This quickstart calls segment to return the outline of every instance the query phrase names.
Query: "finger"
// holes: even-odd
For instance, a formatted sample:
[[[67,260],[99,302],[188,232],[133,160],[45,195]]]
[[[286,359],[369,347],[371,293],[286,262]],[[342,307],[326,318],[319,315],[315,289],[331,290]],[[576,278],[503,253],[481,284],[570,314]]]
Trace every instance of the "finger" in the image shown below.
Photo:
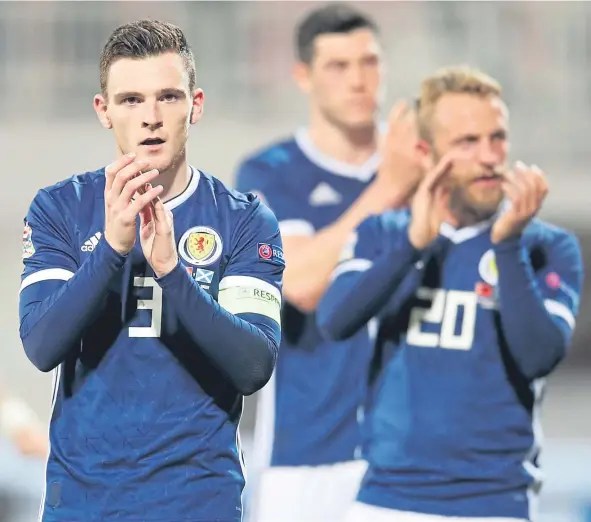
[[[538,211],[540,201],[537,191],[537,185],[536,180],[537,174],[534,174],[528,166],[521,162],[518,162],[515,167],[516,181],[519,185],[522,191],[523,207],[522,205],[521,211],[527,215],[531,215]]]
[[[174,234],[173,227],[173,217],[172,212],[168,209],[166,207],[160,198],[156,198],[154,202],[155,224],[157,228],[157,233],[163,234],[172,233]]]
[[[388,127],[383,144],[386,148],[386,152],[392,147],[396,146],[400,140],[400,127],[403,116],[407,110],[407,103],[403,100],[397,102],[390,111],[388,118]]]
[[[167,210],[164,204],[160,198],[156,198],[154,201],[154,205],[155,219],[158,221],[162,222],[166,222],[168,216],[167,214]]]
[[[152,170],[142,173],[131,179],[126,183],[117,201],[117,205],[121,208],[125,208],[136,194],[140,196],[147,192],[146,185],[153,180],[159,175],[159,171],[156,169],[152,169]]]
[[[109,192],[108,192],[110,200],[113,201],[117,199],[128,181],[141,173],[142,169],[146,168],[149,162],[146,160],[136,160],[131,163],[119,171],[115,176]]]
[[[503,192],[511,204],[511,209],[515,212],[519,212],[521,200],[520,197],[520,192],[518,187],[512,180],[512,173],[508,173],[501,185]]]
[[[451,192],[449,188],[440,184],[435,187],[433,196],[433,200],[434,214],[436,216],[438,223],[442,223],[445,218],[449,213],[448,213],[450,194]]]
[[[541,205],[542,199],[542,195],[539,189],[539,175],[531,169],[531,165],[523,174],[524,181],[527,185],[528,191],[528,198],[529,214],[533,215],[537,213]]]
[[[404,126],[403,130],[406,138],[411,139],[416,141],[418,133],[417,122],[417,115],[415,111],[411,109],[409,109],[404,116],[403,122]]]
[[[135,160],[134,162],[120,170],[116,175],[110,192],[115,199],[120,195],[128,181],[138,176],[144,171],[150,162],[147,160]]]
[[[394,127],[397,122],[406,114],[409,108],[408,103],[404,100],[398,100],[395,104],[391,110],[388,119],[389,124],[390,128]]]
[[[527,174],[527,166],[522,162],[519,161],[515,163],[513,171],[514,175],[513,183],[517,186],[520,192],[524,210],[530,206],[532,197],[533,184],[531,183]]]
[[[147,204],[141,209],[139,213],[140,219],[140,224],[142,228],[149,224],[153,222],[154,220],[153,208],[151,204]]]
[[[149,240],[149,239],[154,233],[155,222],[152,220],[153,221],[149,221],[141,226],[140,231],[140,237],[142,241]],[[147,206],[143,208],[149,208],[149,205],[147,205]],[[141,217],[141,213],[140,211],[140,215]]]
[[[416,131],[416,126],[417,112],[405,101],[400,101],[394,108],[392,112],[393,113],[390,120],[390,128],[397,132],[396,133],[408,134]]]
[[[144,194],[154,186],[149,182],[144,185],[143,185],[138,189],[137,193],[141,195]],[[152,210],[152,215],[154,218],[154,211],[153,213],[154,207],[154,201],[150,202],[150,204]]]
[[[135,153],[131,152],[133,153],[126,154],[120,157],[112,163],[105,168],[105,192],[108,192],[111,188],[115,177],[119,171],[131,163],[135,158]]]
[[[532,165],[531,168],[532,173],[536,175],[532,177],[535,179],[537,191],[540,199],[543,200],[548,193],[549,189],[548,183],[544,173],[537,165]]]
[[[426,175],[422,183],[424,190],[431,192],[433,192],[434,188],[441,182],[450,171],[453,165],[454,158],[453,154],[448,153],[442,157],[439,161]]]
[[[145,192],[143,195],[138,195],[128,206],[123,212],[122,215],[125,222],[129,223],[134,221],[136,217],[144,207],[152,202],[162,193],[163,189],[162,185],[158,185]]]
[[[539,211],[548,192],[548,185],[545,177],[540,168],[535,165],[531,165],[529,168],[529,175],[533,188],[532,187],[534,207],[531,215],[536,215]]]
[[[425,189],[432,191],[435,186],[445,180],[445,179],[450,172],[455,162],[470,159],[473,155],[473,151],[455,148],[446,153],[438,162],[427,174],[424,179]]]

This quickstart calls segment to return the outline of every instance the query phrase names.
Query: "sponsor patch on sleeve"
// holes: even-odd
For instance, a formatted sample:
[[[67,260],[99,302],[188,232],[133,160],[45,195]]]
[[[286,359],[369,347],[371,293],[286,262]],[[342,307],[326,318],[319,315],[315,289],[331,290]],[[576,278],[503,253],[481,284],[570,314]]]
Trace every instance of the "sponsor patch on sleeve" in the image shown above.
[[[565,282],[560,276],[557,272],[551,272],[546,275],[544,279],[546,287],[551,291],[550,293],[556,296],[561,293],[565,295],[572,303],[578,305],[579,301],[579,297],[572,287]]]
[[[285,264],[282,248],[278,246],[266,243],[258,243],[258,256],[261,260],[283,265]]]
[[[32,230],[28,222],[25,225],[23,233],[23,242],[22,255],[23,259],[31,257],[35,252],[35,250],[32,239]]]
[[[253,313],[265,316],[280,324],[281,296],[279,290],[269,283],[254,277],[248,276],[228,276],[223,278],[219,285],[218,302],[224,309],[233,314]]]

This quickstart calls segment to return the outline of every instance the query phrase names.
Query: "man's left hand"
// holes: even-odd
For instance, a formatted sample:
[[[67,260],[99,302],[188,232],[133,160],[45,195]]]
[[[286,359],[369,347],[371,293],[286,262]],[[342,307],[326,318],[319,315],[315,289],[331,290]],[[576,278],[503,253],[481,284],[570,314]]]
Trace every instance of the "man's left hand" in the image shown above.
[[[543,172],[536,166],[527,166],[519,161],[513,170],[509,171],[503,183],[503,190],[510,203],[509,207],[496,221],[493,226],[491,236],[492,242],[496,244],[512,237],[520,235],[525,228],[540,210],[549,189]]]
[[[178,263],[178,254],[175,242],[174,225],[172,212],[165,207],[161,199],[157,198],[153,205],[147,205],[140,214],[140,243],[145,257],[155,273],[156,277],[163,277],[172,271]]]

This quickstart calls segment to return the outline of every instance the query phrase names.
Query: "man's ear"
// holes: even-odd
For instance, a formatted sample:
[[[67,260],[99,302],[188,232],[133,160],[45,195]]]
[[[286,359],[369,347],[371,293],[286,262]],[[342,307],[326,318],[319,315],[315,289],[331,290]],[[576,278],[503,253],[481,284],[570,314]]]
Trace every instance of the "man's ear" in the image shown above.
[[[434,166],[432,150],[432,147],[427,140],[419,139],[416,146],[416,150],[419,156],[421,165],[425,171],[431,170]]]
[[[309,94],[312,88],[311,76],[311,72],[309,64],[299,61],[294,64],[292,72],[292,76],[295,82],[304,94]]]
[[[204,105],[204,93],[202,89],[196,89],[193,95],[192,100],[192,104],[190,116],[190,122],[192,125],[197,123],[203,115]]]
[[[112,129],[112,124],[108,114],[108,105],[106,100],[102,94],[98,94],[94,96],[93,102],[93,106],[99,120],[104,129]]]

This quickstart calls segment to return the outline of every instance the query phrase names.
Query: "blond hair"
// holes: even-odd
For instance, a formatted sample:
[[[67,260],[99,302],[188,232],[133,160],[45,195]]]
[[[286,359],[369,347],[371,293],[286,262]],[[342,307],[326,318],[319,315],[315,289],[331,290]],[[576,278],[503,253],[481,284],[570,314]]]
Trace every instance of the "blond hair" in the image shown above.
[[[417,102],[419,134],[421,138],[429,141],[431,137],[431,119],[437,102],[446,94],[471,94],[478,97],[501,96],[502,90],[500,83],[479,69],[466,66],[454,66],[440,69],[422,81],[419,98]]]

